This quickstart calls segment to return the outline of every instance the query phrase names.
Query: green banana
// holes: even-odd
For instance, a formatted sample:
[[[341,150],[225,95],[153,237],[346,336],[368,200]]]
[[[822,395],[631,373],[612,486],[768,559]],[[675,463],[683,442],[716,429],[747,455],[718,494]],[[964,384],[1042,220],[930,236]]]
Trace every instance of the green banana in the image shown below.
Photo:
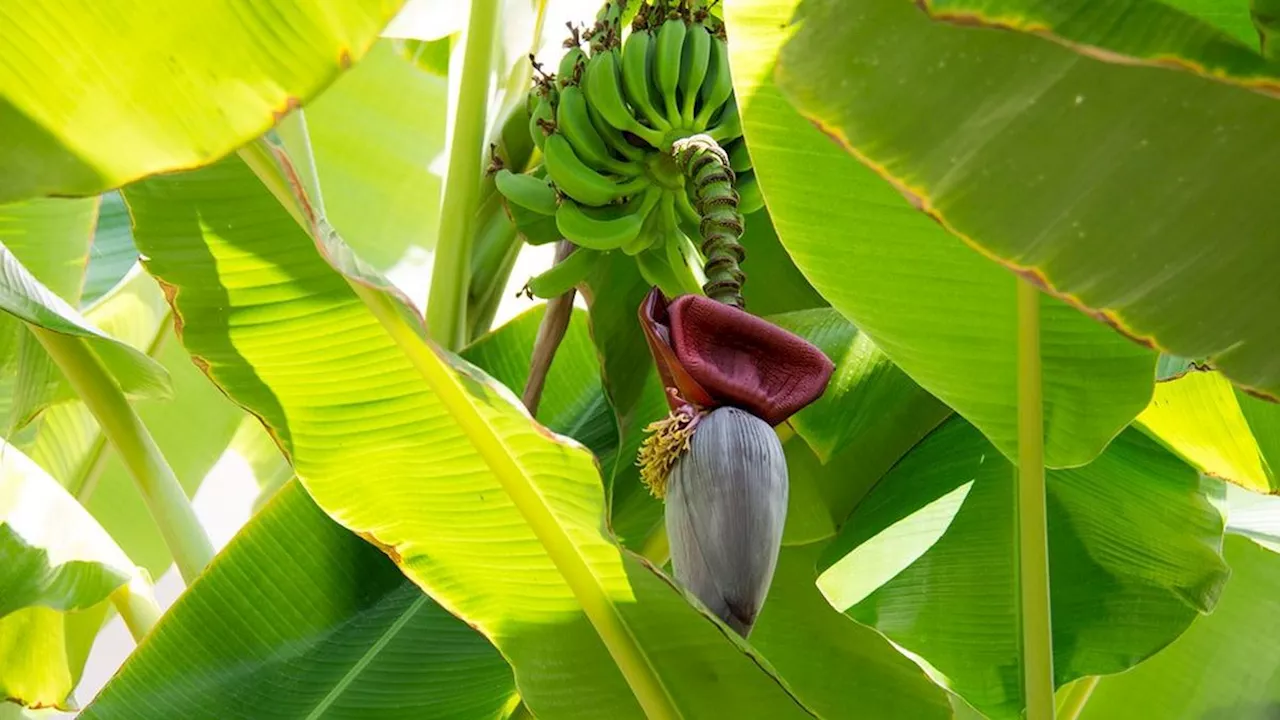
[[[749,171],[737,175],[735,188],[739,196],[738,210],[741,214],[746,215],[759,210],[764,206],[764,200],[754,172]]]
[[[731,98],[713,127],[707,130],[708,135],[717,142],[723,144],[742,136],[741,122],[738,105],[735,98]]]
[[[643,222],[636,212],[628,212],[622,207],[584,209],[572,200],[565,200],[559,207],[556,214],[557,227],[566,239],[581,247],[596,250],[611,250],[619,248],[634,239],[640,233]]]
[[[727,144],[725,148],[729,158],[731,168],[737,173],[745,172],[751,169],[752,165],[746,144],[744,139],[740,138]]]
[[[587,64],[584,85],[588,102],[598,110],[603,118],[611,125],[619,130],[629,132],[639,137],[655,147],[660,147],[663,133],[641,125],[632,114],[624,101],[615,57],[613,51],[605,51],[594,54]]]
[[[658,287],[667,297],[675,297],[685,294],[701,294],[701,288],[686,265],[682,264],[676,268],[672,266],[665,246],[656,245],[636,255],[637,266],[642,276],[650,285]]]
[[[699,226],[702,220],[701,216],[694,207],[687,191],[681,190],[676,193],[676,208],[681,218],[683,223],[690,223],[695,227]]]
[[[579,47],[571,47],[560,60],[556,76],[557,87],[563,90],[565,87],[580,84],[582,70],[587,60],[587,54]]]
[[[594,266],[597,259],[602,255],[600,251],[579,247],[563,260],[555,265],[549,270],[529,280],[526,286],[529,292],[536,297],[546,299],[558,297],[571,290],[585,278]]]
[[[588,113],[593,126],[609,147],[629,161],[640,161],[644,159],[645,151],[626,140],[622,133],[612,126],[603,118],[595,107],[588,101],[587,106]]]
[[[702,85],[700,93],[701,105],[694,119],[694,129],[699,132],[705,129],[710,118],[733,94],[732,78],[730,72],[727,42],[721,37],[713,37],[707,73]]]
[[[529,125],[529,132],[536,146],[540,150],[544,148],[546,137],[546,133],[543,127],[543,123],[554,123],[554,112],[550,99],[546,93],[542,93],[537,100],[533,110],[530,114]]]
[[[566,138],[558,132],[548,137],[544,149],[544,161],[548,174],[559,189],[571,198],[586,205],[597,206],[607,205],[618,199],[635,193],[649,185],[650,179],[642,176],[620,183],[585,165],[576,154]]]
[[[687,27],[683,19],[673,18],[664,22],[659,28],[656,35],[654,62],[656,86],[663,101],[668,119],[673,126],[680,125],[681,118],[677,103],[677,91],[681,65],[681,58]]]
[[[652,34],[647,30],[633,30],[625,41],[622,53],[622,77],[625,94],[631,105],[639,111],[648,120],[649,124],[661,130],[669,130],[671,125],[658,109],[654,106],[649,75],[649,67],[652,45]]]
[[[707,72],[712,44],[711,35],[702,24],[694,24],[688,28],[681,58],[679,85],[682,100],[681,115],[682,125],[689,128],[693,125],[696,100]]]
[[[636,215],[642,219],[642,228],[636,238],[622,246],[623,252],[628,255],[635,255],[652,245],[661,235],[656,229],[655,223],[657,222],[659,213],[653,212],[665,191],[659,186],[653,185],[643,196],[634,211]]]
[[[560,92],[560,100],[557,110],[557,129],[565,135],[579,157],[588,165],[599,170],[612,172],[624,176],[634,176],[640,174],[642,168],[634,163],[619,161],[612,157],[604,141],[591,123],[585,98],[579,87],[568,86]]]
[[[554,215],[557,208],[557,199],[554,189],[545,181],[526,174],[514,173],[507,169],[500,169],[494,178],[497,189],[511,203],[543,215]]]

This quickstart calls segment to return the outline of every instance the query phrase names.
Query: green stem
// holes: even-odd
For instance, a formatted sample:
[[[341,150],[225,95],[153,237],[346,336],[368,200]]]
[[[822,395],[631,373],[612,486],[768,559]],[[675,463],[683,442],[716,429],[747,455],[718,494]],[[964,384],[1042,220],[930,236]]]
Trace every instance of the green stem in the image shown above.
[[[1044,466],[1043,461],[1043,416],[1039,321],[1040,291],[1028,282],[1020,279],[1017,284],[1018,334],[1018,470],[1015,490],[1018,534],[1019,579],[1024,680],[1028,720],[1051,720],[1054,716],[1054,691]]]
[[[469,23],[466,33],[461,82],[442,206],[442,213],[426,314],[428,327],[433,340],[450,350],[458,350],[465,341],[467,298],[470,286],[471,232],[477,208],[481,173],[495,30],[498,23],[497,0],[472,0]]]
[[[1057,705],[1058,720],[1077,720],[1082,712],[1101,678],[1100,676],[1088,676],[1077,680],[1066,687]]]
[[[188,497],[145,426],[129,404],[123,392],[82,339],[65,335],[34,326],[29,327],[98,422],[103,433],[116,449],[136,483],[185,581],[190,584],[214,556],[213,546],[191,507]]]
[[[744,229],[744,220],[738,209],[739,197],[733,186],[735,176],[726,153],[709,135],[700,134],[677,140],[672,147],[672,153],[688,182],[692,185],[696,210],[701,218],[699,232],[703,239],[701,251],[706,261],[704,293],[710,298],[740,308],[746,306],[741,291],[746,278],[738,265],[744,260],[745,251],[739,241]]]
[[[142,578],[138,578],[111,593],[110,599],[135,641],[140,642],[148,634],[164,613],[155,600],[151,584]]]

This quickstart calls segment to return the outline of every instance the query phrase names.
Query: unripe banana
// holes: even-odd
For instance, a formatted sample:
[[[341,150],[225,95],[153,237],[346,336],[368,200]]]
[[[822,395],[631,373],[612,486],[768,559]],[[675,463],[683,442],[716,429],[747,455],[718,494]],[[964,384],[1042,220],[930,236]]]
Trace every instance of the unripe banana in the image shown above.
[[[742,129],[738,106],[736,98],[731,98],[713,127],[708,130],[707,134],[715,141],[722,144],[742,136]]]
[[[550,100],[546,94],[542,94],[538,99],[530,115],[529,126],[529,132],[536,146],[540,150],[544,148],[547,135],[544,125],[554,123],[554,111]]]
[[[739,196],[738,211],[744,215],[752,213],[764,207],[764,200],[754,172],[749,171],[736,175],[735,188]]]
[[[588,102],[586,107],[593,126],[597,132],[605,141],[609,147],[629,161],[639,161],[644,159],[645,153],[643,149],[628,142],[621,132],[604,120],[597,109]]]
[[[526,286],[530,293],[536,297],[546,299],[558,297],[571,290],[587,276],[601,255],[599,251],[579,247],[566,258],[555,265],[549,270],[531,279]]]
[[[700,225],[702,218],[695,208],[686,190],[682,189],[676,193],[675,204],[680,217],[682,224],[690,224],[695,228]],[[691,235],[697,237],[701,233],[695,232]]]
[[[587,54],[579,47],[573,47],[566,51],[565,55],[561,58],[556,75],[556,83],[558,88],[562,89],[566,87],[579,84],[581,80],[581,74],[587,60]]]
[[[626,212],[620,207],[606,209],[600,208],[585,209],[571,200],[566,200],[560,204],[556,214],[556,224],[565,238],[582,247],[594,250],[613,250],[621,247],[635,238],[640,232],[643,223],[641,218],[634,212]]]
[[[662,24],[656,34],[654,62],[657,89],[666,109],[666,115],[672,126],[678,126],[681,120],[677,102],[677,91],[681,65],[681,58],[687,26],[684,20],[673,17]]]
[[[654,185],[647,190],[636,213],[642,220],[641,232],[632,240],[622,246],[622,251],[629,256],[634,256],[655,244],[661,237],[661,232],[659,226],[659,213],[655,212],[656,207],[660,201],[664,191],[660,186]]]
[[[724,406],[700,418],[687,449],[676,462],[668,478],[665,503],[665,521],[670,542],[672,564],[676,580],[743,637],[748,636],[767,595],[776,566],[785,521],[788,499],[788,476],[784,452],[775,432],[767,423],[744,410]]]
[[[557,208],[557,199],[554,189],[544,180],[525,174],[514,173],[505,168],[498,171],[494,178],[497,189],[511,203],[543,215],[554,215]]]
[[[728,46],[724,39],[719,37],[713,37],[708,69],[700,93],[700,106],[694,119],[694,130],[703,131],[713,114],[720,109],[733,93],[732,79],[729,66]]]
[[[633,30],[624,43],[622,58],[622,75],[625,94],[631,105],[639,111],[653,127],[664,131],[670,129],[671,125],[654,105],[649,74],[649,66],[652,53],[652,34],[647,30]]]
[[[612,157],[604,141],[591,123],[585,98],[579,87],[568,86],[561,91],[557,112],[557,129],[565,135],[579,157],[588,165],[599,170],[612,172],[624,176],[635,176],[641,172],[641,167],[633,163],[619,161]]]
[[[679,86],[681,94],[681,118],[683,127],[693,127],[696,101],[708,68],[712,42],[711,35],[702,24],[694,24],[688,28],[682,53]]]
[[[620,75],[613,52],[606,51],[593,54],[587,65],[584,85],[589,103],[598,110],[603,118],[611,125],[620,130],[632,133],[655,147],[660,147],[662,139],[662,133],[640,124],[625,103],[620,83]]]
[[[731,168],[737,173],[741,173],[750,170],[752,166],[748,150],[744,139],[740,138],[727,144],[725,149],[730,161]]]
[[[544,149],[544,161],[549,177],[562,192],[578,202],[593,206],[603,206],[639,191],[649,184],[648,178],[642,176],[623,183],[618,183],[587,166],[578,157],[565,137],[558,131],[547,138]]]

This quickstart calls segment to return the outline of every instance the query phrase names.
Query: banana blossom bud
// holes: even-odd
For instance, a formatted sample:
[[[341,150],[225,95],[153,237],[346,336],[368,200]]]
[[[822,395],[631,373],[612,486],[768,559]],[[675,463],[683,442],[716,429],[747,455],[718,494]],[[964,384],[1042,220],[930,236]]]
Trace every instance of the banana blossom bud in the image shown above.
[[[683,295],[670,302],[655,288],[640,307],[641,324],[666,389],[671,415],[651,425],[639,459],[643,481],[655,495],[666,500],[665,517],[676,580],[744,638],[749,634],[768,591],[779,551],[788,500],[787,468],[781,445],[772,428],[823,394],[834,367],[812,343],[735,307],[700,296]]]

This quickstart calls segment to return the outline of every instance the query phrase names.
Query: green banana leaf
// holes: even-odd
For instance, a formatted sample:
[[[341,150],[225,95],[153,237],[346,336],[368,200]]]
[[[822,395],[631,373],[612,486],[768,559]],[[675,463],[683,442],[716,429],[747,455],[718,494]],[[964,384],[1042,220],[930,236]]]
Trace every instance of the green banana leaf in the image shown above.
[[[653,362],[637,316],[640,304],[651,288],[640,274],[633,259],[621,253],[609,253],[602,256],[584,284],[583,292],[588,304],[592,335],[600,359],[605,391],[614,414],[619,435],[618,453],[612,468],[604,467],[608,494],[610,527],[623,545],[642,552],[662,522],[663,507],[641,482],[636,460],[647,426],[669,413],[664,389]]]
[[[900,451],[901,445],[888,437],[903,432],[902,423],[917,423],[913,440],[920,440],[952,411],[918,386],[904,373],[863,333],[832,309],[815,309],[772,316],[770,321],[814,343],[837,367],[822,397],[795,415],[789,422],[825,464],[852,444],[857,444],[860,463],[874,466],[882,473],[899,456],[895,454],[888,464],[868,462],[879,450]],[[841,521],[852,507],[852,503],[842,502],[834,520]]]
[[[154,713],[208,719],[248,715],[284,718],[306,717],[324,707],[326,717],[363,717],[376,702],[380,717],[449,718],[505,717],[516,696],[511,670],[494,648],[480,635],[431,601],[382,553],[328,519],[296,482],[290,482],[225,550],[160,625],[156,638],[130,659],[118,679],[105,689],[83,717],[135,717]],[[572,435],[604,454],[617,442],[604,400],[584,312],[576,312],[548,374],[545,399],[538,417],[552,429]],[[528,373],[527,362],[545,306],[538,306],[475,342],[461,353],[510,387],[520,387]],[[282,640],[279,625],[307,644],[288,657],[276,650]],[[216,671],[232,657],[246,672],[226,676]],[[274,587],[271,592],[241,596],[240,587]],[[246,612],[227,612],[224,602],[242,603]],[[302,685],[288,680],[305,676]]]
[[[747,309],[754,314],[764,316],[828,306],[827,302],[808,282],[781,244],[767,209],[763,209],[744,217],[744,232],[740,241],[747,255],[741,266],[748,278],[742,290]]]
[[[833,609],[815,586],[815,562],[825,542],[785,547],[781,551],[771,590],[751,636],[752,644],[761,649],[791,686],[824,718],[941,720],[952,716],[946,693],[876,631],[848,619]]]
[[[285,1],[273,3],[269,13],[250,0],[236,0],[184,8],[133,0],[113,3],[108,10],[89,0],[43,3],[6,0],[0,3],[0,162],[0,202],[50,195],[95,195],[146,175],[206,164],[267,130],[277,119],[317,94],[364,53],[401,5],[400,0]]]
[[[979,428],[1009,458],[1016,449],[1016,344],[1015,291],[1017,279],[956,239],[906,201],[892,186],[844,151],[791,106],[774,83],[775,60],[799,0],[739,0],[725,7],[735,88],[753,163],[779,238],[809,282],[913,380]],[[1152,390],[1156,354],[1129,342],[1059,300],[1043,297],[1041,315],[1047,463],[1054,468],[1088,463],[1148,403]],[[825,86],[828,96],[841,96],[839,80]],[[860,6],[833,24],[843,26],[864,9]],[[897,42],[895,33],[882,30],[878,42]],[[885,65],[885,77],[896,78],[894,68]],[[921,14],[907,2],[904,12]]]
[[[1270,492],[1280,486],[1275,474],[1280,465],[1280,426],[1280,406],[1239,393],[1219,372],[1193,371],[1172,380],[1158,383],[1152,403],[1136,418],[1138,426],[1202,472],[1255,491]]]
[[[217,720],[235,717],[276,718],[498,718],[515,697],[514,679],[502,657],[484,638],[428,598],[383,553],[327,518],[296,481],[286,484],[264,509],[242,530],[168,612],[145,642],[81,715],[84,720],[119,718],[181,718]]]
[[[1003,9],[998,32],[984,16],[965,14],[964,26],[931,18],[928,12],[893,0],[871,0],[852,13],[839,0],[810,0],[777,63],[777,83],[799,111],[931,218],[977,250],[1140,343],[1186,357],[1204,358],[1236,384],[1274,399],[1280,396],[1280,368],[1273,361],[1279,347],[1271,318],[1280,307],[1268,269],[1280,261],[1280,247],[1271,240],[1280,212],[1270,193],[1280,167],[1280,149],[1271,141],[1280,106],[1270,94],[1280,87],[1280,67],[1193,18],[1146,0],[1088,4],[1089,11],[1067,15],[1084,1],[991,0],[990,7]],[[927,6],[966,7],[976,0],[937,1]]]
[[[69,707],[68,699],[88,653],[88,642],[101,624],[108,595],[137,575],[132,563],[111,538],[59,484],[17,448],[0,441],[0,659],[0,698],[35,707]]]
[[[1223,550],[1233,573],[1213,614],[1198,618],[1183,635],[1151,659],[1125,673],[1101,678],[1080,715],[1078,720],[1128,720],[1139,716],[1166,720],[1266,720],[1275,716],[1280,704],[1280,647],[1273,641],[1280,630],[1280,556],[1241,537],[1227,535]]]
[[[1252,22],[1249,4],[1232,0],[1160,0],[1165,4],[1192,15],[1212,25],[1244,45],[1256,50],[1259,45],[1259,32]]]
[[[873,627],[926,662],[944,685],[991,718],[1017,717],[1023,708],[1018,626],[1014,506],[1014,468],[970,425],[954,417],[916,447],[864,498],[820,561],[819,587],[836,608]],[[1220,554],[1224,520],[1203,489],[1198,474],[1137,430],[1123,432],[1098,459],[1085,467],[1048,472],[1048,520],[1056,682],[1059,686],[1082,676],[1120,672],[1137,664],[1174,640],[1199,616],[1212,610],[1229,572]],[[904,557],[919,556],[904,569],[886,566]]]
[[[83,275],[83,293],[80,298],[81,307],[91,304],[108,292],[128,274],[138,260],[138,253],[133,243],[128,212],[118,190],[101,195],[101,204],[87,265],[78,268],[78,275]]]
[[[306,107],[305,116],[328,219],[362,258],[384,272],[392,267],[412,248],[428,251],[434,248],[440,209],[441,176],[429,169],[435,157],[444,152],[447,94],[446,79],[425,74],[395,52],[389,39],[376,42],[365,59],[337,80]]]
[[[239,156],[185,175],[152,178],[124,190],[135,221],[135,239],[153,274],[171,287],[184,345],[221,388],[270,426],[307,490],[330,515],[378,546],[437,601],[486,635],[512,664],[523,699],[534,713],[559,717],[595,716],[601,706],[621,717],[639,717],[643,704],[651,714],[764,713],[772,717],[806,716],[806,710],[772,675],[763,659],[696,608],[658,571],[617,547],[602,530],[605,502],[594,460],[584,448],[535,424],[513,402],[512,394],[472,365],[429,347],[407,308],[329,231],[310,237],[294,217],[317,227],[320,220],[282,195],[272,196]],[[281,170],[258,166],[275,191],[288,187]]]
[[[1191,0],[1125,0],[1104,4],[1081,0],[928,0],[922,6],[933,19],[960,25],[992,25],[1047,37],[1087,56],[1113,62],[1119,60],[1136,64],[1171,65],[1244,84],[1275,76],[1280,66],[1270,65],[1258,54],[1257,34],[1252,31],[1247,2]]]
[[[0,205],[0,243],[51,292],[73,306],[79,302],[81,279],[98,210],[98,201],[94,198],[78,199],[43,199]],[[4,413],[0,420],[11,442],[17,438],[15,432],[26,425],[39,411],[70,391],[58,383],[59,374],[48,357],[18,319],[6,314],[0,314],[0,373],[4,374],[8,388],[4,395]]]
[[[23,266],[7,247],[0,243],[0,309],[24,322],[67,335],[82,338],[126,392],[134,397],[169,397],[172,391],[167,372],[149,356],[93,327],[75,308],[47,288]]]

